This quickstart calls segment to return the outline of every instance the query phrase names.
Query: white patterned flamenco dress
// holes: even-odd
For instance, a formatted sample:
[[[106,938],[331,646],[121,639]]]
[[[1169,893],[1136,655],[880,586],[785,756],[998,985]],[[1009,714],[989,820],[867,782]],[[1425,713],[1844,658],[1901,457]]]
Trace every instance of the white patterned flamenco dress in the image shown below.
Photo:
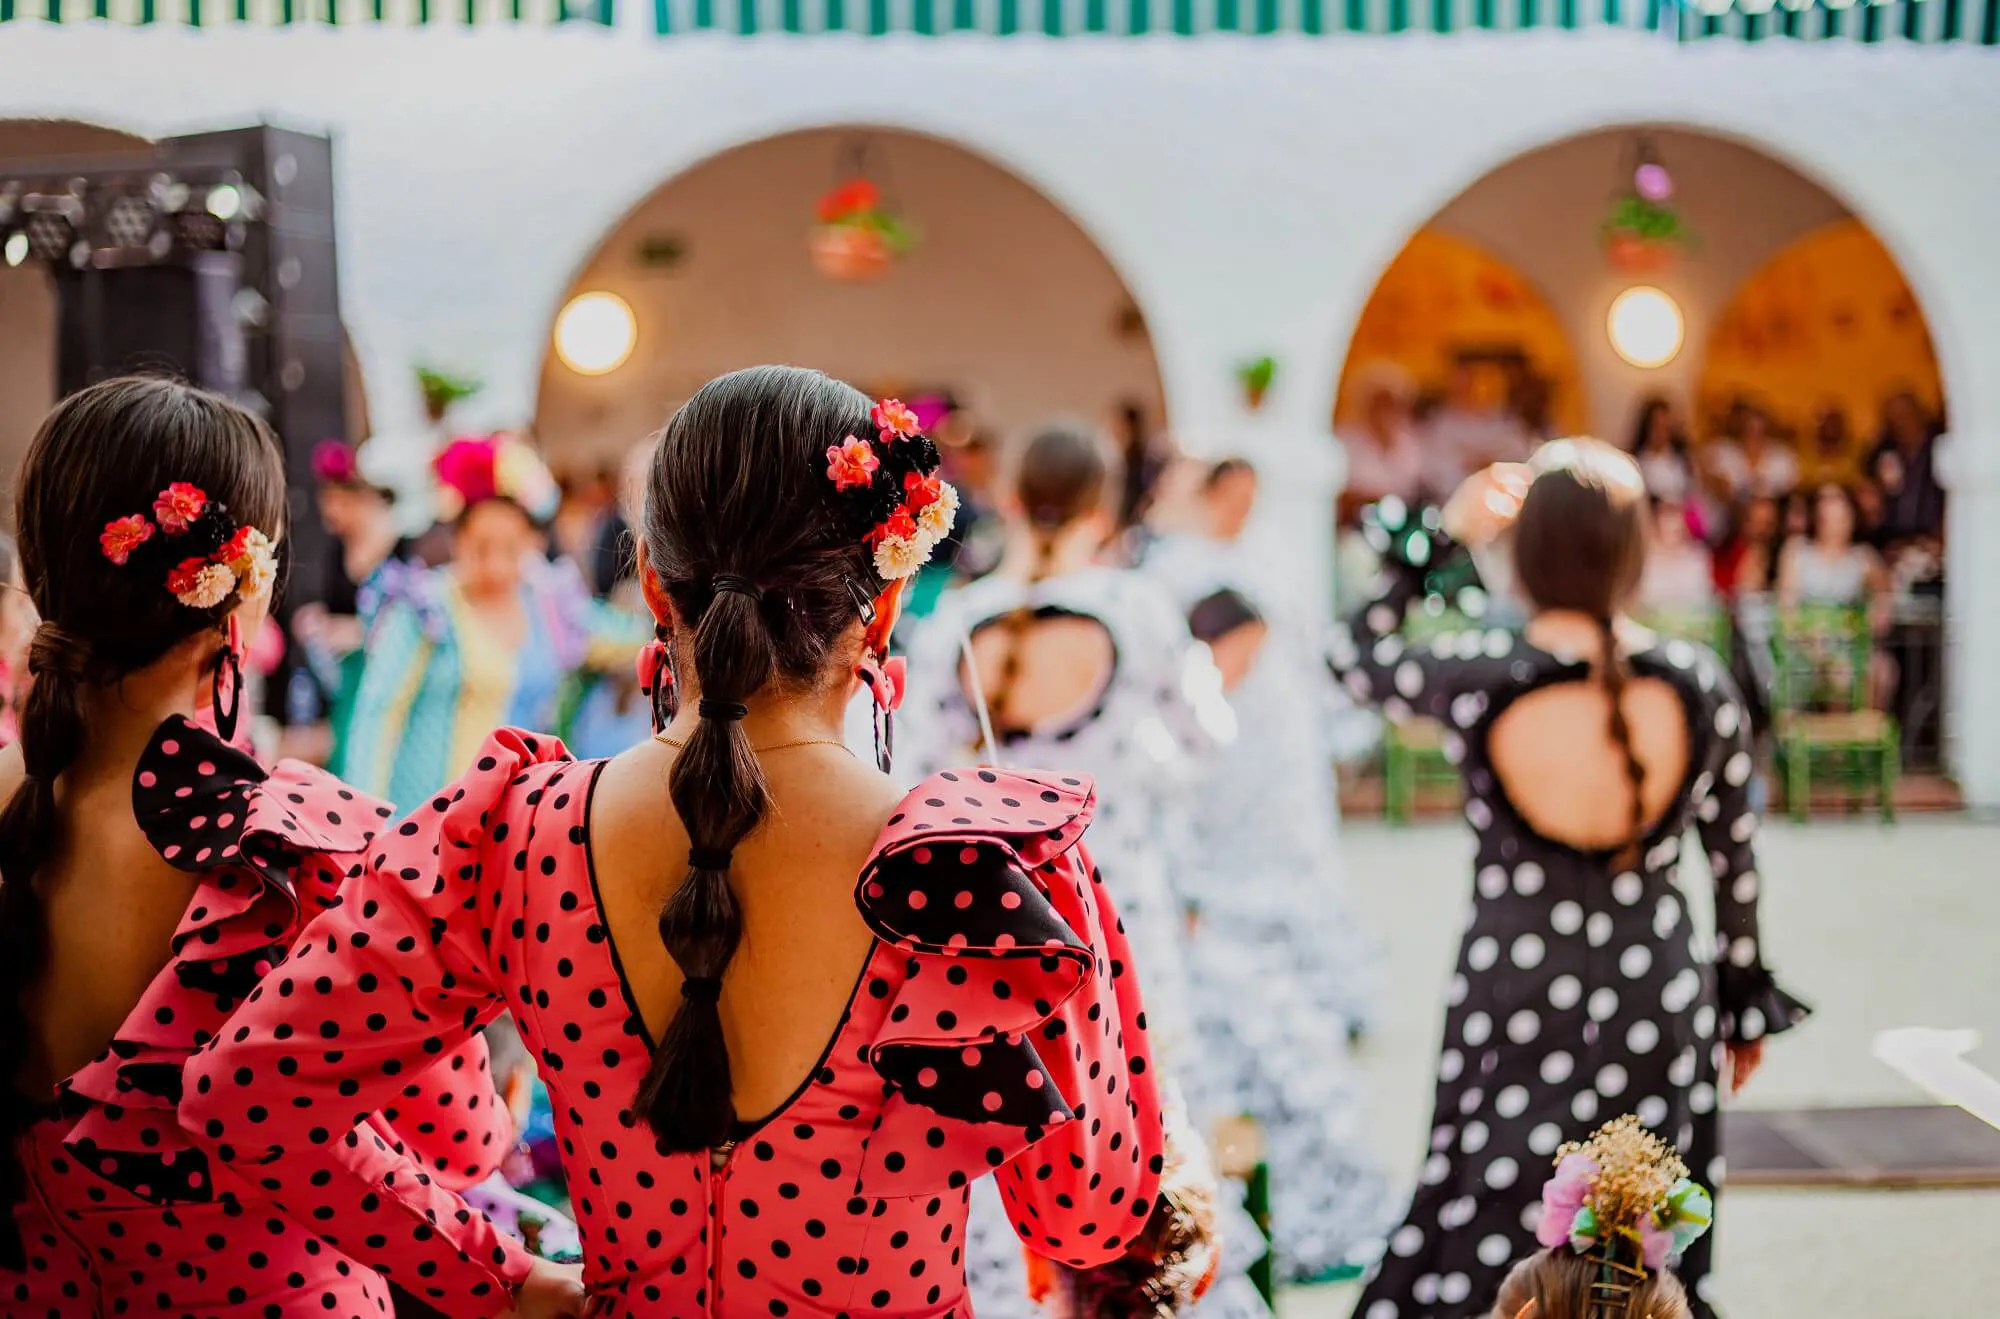
[[[1203,1122],[1246,1113],[1261,1126],[1271,1172],[1271,1216],[1280,1278],[1293,1281],[1319,1280],[1376,1257],[1393,1215],[1384,1178],[1362,1151],[1361,1106],[1346,1041],[1367,1023],[1368,941],[1343,900],[1338,852],[1338,809],[1328,732],[1335,695],[1320,658],[1275,592],[1261,590],[1241,547],[1193,536],[1169,538],[1155,547],[1143,570],[1167,586],[1185,612],[1220,591],[1233,591],[1260,610],[1269,632],[1252,668],[1229,695],[1239,735],[1204,759],[1188,825],[1192,843],[1177,881],[1199,910],[1192,945],[1196,1011],[1206,1073],[1230,1079],[1231,1091],[1192,1103]]]
[[[1185,904],[1173,881],[1181,866],[1171,849],[1192,788],[1196,754],[1231,732],[1231,717],[1205,649],[1194,643],[1175,604],[1157,584],[1128,570],[1092,567],[1033,583],[993,575],[945,597],[917,631],[910,646],[907,715],[898,721],[898,774],[918,779],[936,767],[965,764],[968,756],[1020,766],[1051,766],[1092,775],[1098,792],[1091,834],[1134,952],[1158,1062],[1193,1107],[1219,1080],[1199,1050],[1187,971]],[[1026,607],[1038,618],[1087,619],[1101,625],[1112,644],[1113,666],[1098,690],[1073,714],[1001,734],[997,750],[984,746],[979,718],[962,685],[960,663],[964,639]],[[1028,1319],[1043,1313],[1028,1297],[1025,1265],[1018,1242],[989,1183],[976,1186],[966,1249],[968,1277],[980,1319]],[[1224,1261],[1218,1281],[1194,1312],[1203,1319],[1269,1319],[1270,1312],[1244,1272],[1265,1253],[1261,1235],[1240,1206],[1241,1186],[1225,1181],[1223,1199]]]

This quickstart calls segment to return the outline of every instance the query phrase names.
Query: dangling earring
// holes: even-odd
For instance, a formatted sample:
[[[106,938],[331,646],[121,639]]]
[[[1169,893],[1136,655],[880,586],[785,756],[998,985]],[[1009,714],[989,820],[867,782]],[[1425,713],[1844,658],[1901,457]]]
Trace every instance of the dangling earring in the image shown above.
[[[236,621],[232,615],[227,643],[218,657],[213,677],[211,704],[217,734],[224,743],[234,746],[239,722],[243,682],[238,646],[238,634]],[[225,673],[227,677],[228,705],[224,705]]]
[[[878,768],[884,774],[891,773],[893,762],[894,713],[902,703],[906,683],[907,663],[902,656],[886,659],[866,658],[857,667],[856,674],[869,690],[872,698],[875,757]]]
[[[649,699],[653,733],[658,734],[671,724],[677,713],[678,705],[670,646],[662,636],[641,649],[638,659],[638,677],[640,689]]]

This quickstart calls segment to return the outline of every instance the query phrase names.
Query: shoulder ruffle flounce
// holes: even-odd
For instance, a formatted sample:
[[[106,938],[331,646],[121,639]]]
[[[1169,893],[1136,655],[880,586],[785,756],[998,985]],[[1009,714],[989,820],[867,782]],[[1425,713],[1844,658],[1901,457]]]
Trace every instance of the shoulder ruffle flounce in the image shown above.
[[[1088,779],[986,769],[940,773],[911,792],[891,819],[857,886],[857,906],[878,940],[906,954],[900,986],[877,978],[866,989],[878,998],[893,995],[885,1029],[869,1051],[870,1065],[893,1091],[870,1143],[862,1189],[873,1194],[916,1194],[959,1185],[999,1166],[1078,1113],[1054,1082],[1041,1050],[1068,1049],[1083,1071],[1094,1049],[1125,1064],[1112,1037],[1070,1038],[1070,1019],[1114,1022],[1116,1003],[1067,1004],[1081,991],[1096,993],[1098,907],[1085,866],[1063,863],[1089,822],[1095,799]]]
[[[1771,972],[1761,965],[1741,967],[1725,962],[1717,966],[1717,994],[1721,1038],[1727,1041],[1748,1043],[1792,1029],[1811,1015],[1811,1008],[1778,986]]]
[[[155,1201],[209,1199],[206,1160],[184,1146],[175,1117],[184,1063],[285,955],[304,919],[336,900],[337,888],[392,811],[315,767],[289,760],[270,769],[184,718],[164,721],[140,759],[133,786],[134,812],[149,842],[173,867],[202,877],[172,939],[172,960],[128,1016],[107,1051],[62,1083],[61,1100],[77,1118],[65,1141],[80,1162],[108,1179]]]

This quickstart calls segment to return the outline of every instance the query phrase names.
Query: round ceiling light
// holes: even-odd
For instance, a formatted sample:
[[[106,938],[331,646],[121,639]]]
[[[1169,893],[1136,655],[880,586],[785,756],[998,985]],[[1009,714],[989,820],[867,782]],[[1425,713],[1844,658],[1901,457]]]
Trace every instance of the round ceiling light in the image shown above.
[[[1624,361],[1636,367],[1649,369],[1663,366],[1674,359],[1682,347],[1685,329],[1682,313],[1673,299],[1661,290],[1646,286],[1636,286],[1623,291],[1613,300],[1607,320],[1607,330],[1612,347]]]
[[[638,339],[635,315],[627,302],[616,294],[601,291],[579,294],[565,305],[555,322],[554,343],[558,357],[569,369],[586,376],[605,375],[627,362]]]

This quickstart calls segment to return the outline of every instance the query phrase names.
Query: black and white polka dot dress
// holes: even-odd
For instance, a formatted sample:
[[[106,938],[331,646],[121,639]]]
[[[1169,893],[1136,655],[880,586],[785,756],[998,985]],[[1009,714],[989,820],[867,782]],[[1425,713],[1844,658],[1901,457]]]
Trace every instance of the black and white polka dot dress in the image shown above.
[[[1628,657],[1634,676],[1661,679],[1679,694],[1688,719],[1689,770],[1676,805],[1644,836],[1636,865],[1620,870],[1612,853],[1579,850],[1536,835],[1508,802],[1488,762],[1487,737],[1495,719],[1518,697],[1555,684],[1593,680],[1589,666],[1560,659],[1508,631],[1475,632],[1406,647],[1398,633],[1406,605],[1421,589],[1416,573],[1407,572],[1332,641],[1328,659],[1357,699],[1378,704],[1392,718],[1420,714],[1443,720],[1465,786],[1465,814],[1477,837],[1473,902],[1448,997],[1430,1143],[1411,1208],[1356,1310],[1357,1319],[1458,1319],[1487,1315],[1510,1264],[1535,1252],[1540,1190],[1558,1146],[1627,1111],[1682,1149],[1695,1176],[1719,1190],[1718,1079],[1726,1040],[1753,1040],[1797,1024],[1807,1009],[1777,988],[1760,957],[1749,743],[1740,698],[1721,660],[1697,644],[1664,640]],[[1697,830],[1714,875],[1718,927],[1713,956],[1695,930],[1674,876],[1688,825]],[[1709,1317],[1710,1233],[1678,1263],[1699,1319]]]

